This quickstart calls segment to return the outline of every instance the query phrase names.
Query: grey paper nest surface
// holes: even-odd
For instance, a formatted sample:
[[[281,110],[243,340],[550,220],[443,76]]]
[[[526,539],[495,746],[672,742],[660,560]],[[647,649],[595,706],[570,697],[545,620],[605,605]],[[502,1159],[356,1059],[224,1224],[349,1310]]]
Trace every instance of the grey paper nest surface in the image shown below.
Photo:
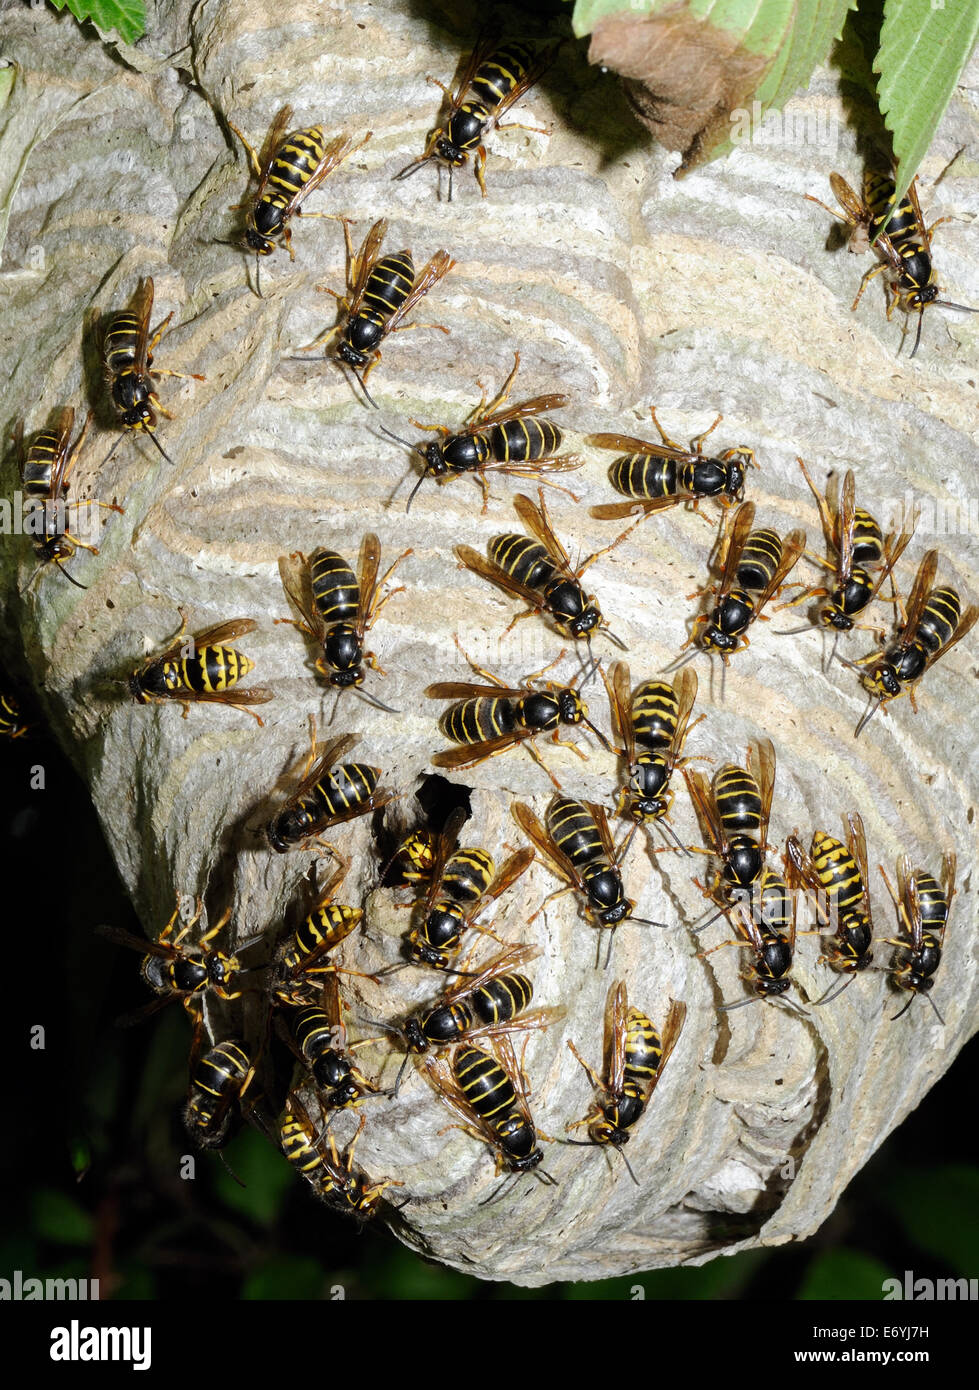
[[[447,80],[472,31],[406,16],[396,4],[277,7],[207,2],[164,9],[131,67],[84,38],[67,16],[8,9],[4,53],[18,67],[1,140],[5,418],[38,430],[56,405],[81,402],[98,375],[82,333],[88,311],[124,306],[142,275],[155,277],[158,313],[177,312],[157,362],[208,378],[161,387],[177,418],[161,431],[175,467],[127,441],[97,475],[112,436],[100,433],[77,472],[84,492],[125,503],[103,532],[101,556],[72,562],[85,593],[49,574],[22,594],[33,560],[25,537],[3,543],[5,642],[25,656],[53,727],[83,767],[108,841],[149,933],[157,934],[178,894],[206,893],[211,920],[231,905],[239,941],[280,929],[310,856],[273,856],[252,829],[275,805],[273,786],[306,747],[309,713],[328,719],[332,704],[288,615],[276,561],[291,551],[332,545],[353,560],[365,530],[378,532],[386,559],[414,547],[370,642],[390,675],[372,688],[403,713],[388,716],[346,697],[332,729],[362,733],[357,755],[384,768],[402,819],[441,739],[426,683],[468,679],[452,635],[507,680],[554,659],[561,641],[542,621],[525,621],[499,642],[515,606],[455,563],[451,548],[515,528],[512,481],[497,480],[486,516],[472,483],[426,484],[404,517],[406,455],[378,426],[415,437],[407,418],[455,425],[522,353],[515,400],[562,389],[574,402],[561,419],[586,466],[567,478],[581,502],[553,493],[552,519],[574,556],[602,546],[615,533],[586,510],[610,499],[608,455],[585,447],[575,431],[649,434],[648,403],[682,439],[724,414],[718,445],[751,444],[762,463],[749,488],[763,524],[819,530],[795,455],[819,478],[854,467],[859,501],[885,517],[911,492],[926,510],[902,578],[932,544],[942,550],[942,576],[976,594],[976,530],[928,535],[935,505],[976,494],[976,321],[931,311],[918,358],[896,355],[901,332],[872,288],[855,316],[848,309],[864,264],[825,249],[829,220],[801,195],[825,196],[831,167],[858,182],[860,167],[833,75],[824,71],[792,105],[787,133],[674,183],[671,159],[635,134],[613,81],[578,62],[560,64],[515,116],[552,133],[502,132],[491,137],[485,201],[467,170],[451,204],[435,201],[433,169],[397,184],[391,176],[419,153],[438,106],[426,73]],[[920,1003],[894,1024],[895,996],[884,975],[870,971],[832,1005],[800,1015],[760,1003],[724,1016],[716,1008],[742,991],[734,949],[701,960],[687,927],[704,909],[687,860],[633,849],[625,881],[641,915],[676,922],[668,931],[627,926],[617,934],[610,970],[594,969],[595,935],[569,894],[523,927],[555,880],[537,863],[505,902],[501,931],[544,948],[533,969],[536,1004],[567,1006],[565,1023],[532,1036],[525,1056],[539,1128],[554,1136],[591,1106],[591,1091],[565,1040],[598,1065],[605,994],[614,978],[661,1024],[670,997],[687,1002],[687,1028],[628,1151],[642,1187],[595,1151],[546,1146],[553,1189],[526,1180],[496,1205],[490,1151],[457,1131],[421,1076],[411,1075],[397,1104],[373,1103],[357,1162],[406,1184],[397,1234],[420,1251],[473,1274],[531,1284],[606,1276],[807,1237],[825,1220],[849,1179],[941,1074],[976,1027],[974,647],[965,642],[923,683],[917,719],[905,699],[853,741],[865,697],[842,664],[821,671],[822,636],[778,637],[775,620],[731,663],[723,705],[700,659],[703,722],[687,750],[723,763],[767,732],[779,756],[771,838],[839,830],[842,811],[862,811],[874,866],[905,852],[937,872],[942,848],[958,850],[961,885],[936,994],[947,1025]],[[395,335],[370,383],[382,411],[367,411],[336,367],[290,357],[332,322],[332,301],[312,287],[343,282],[342,236],[335,221],[294,222],[295,264],[280,252],[263,264],[264,302],[248,291],[231,205],[246,194],[246,167],[216,118],[219,110],[260,143],[275,111],[288,100],[298,123],[374,137],[308,205],[352,217],[357,240],[378,215],[390,218],[389,249],[411,246],[418,264],[444,246],[458,263],[417,315],[452,329]],[[588,572],[588,584],[625,640],[635,681],[658,673],[684,642],[714,536],[701,518],[676,509],[652,520]],[[262,729],[232,709],[132,706],[110,685],[176,628],[178,603],[189,608],[192,629],[250,614],[262,629],[240,643],[276,696]],[[926,213],[953,215],[935,240],[939,275],[956,301],[979,304],[979,170],[963,156],[933,194],[927,185],[958,147],[976,148],[975,63],[951,105],[924,173]],[[543,815],[552,788],[528,757],[516,752],[464,773],[475,811],[463,838],[502,856],[520,841],[508,807],[519,796]],[[367,822],[337,835],[356,861],[343,896],[367,907],[366,928],[340,955],[361,970],[394,961],[405,922],[378,881]],[[392,1018],[434,995],[440,982],[406,969],[381,992],[349,990],[355,1013]],[[547,744],[544,756],[569,793],[608,800],[613,760],[593,746],[588,763]],[[812,999],[831,981],[812,938],[800,941],[795,976]],[[700,838],[684,794],[673,821],[685,842]],[[893,934],[893,914],[873,872],[878,931]],[[381,1045],[362,1064],[392,1078],[398,1058]],[[606,723],[597,683],[589,687],[593,716]]]

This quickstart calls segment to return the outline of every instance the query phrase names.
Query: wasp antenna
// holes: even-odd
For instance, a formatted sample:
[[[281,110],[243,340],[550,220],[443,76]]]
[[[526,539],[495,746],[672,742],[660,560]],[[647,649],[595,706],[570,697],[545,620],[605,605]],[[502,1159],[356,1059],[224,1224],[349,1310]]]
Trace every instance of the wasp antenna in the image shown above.
[[[386,712],[397,713],[402,712],[392,707],[387,705],[368,692],[359,688],[354,687],[355,694],[366,702]]]
[[[694,646],[691,651],[684,656],[679,657],[673,662],[659,669],[661,673],[667,673],[679,669],[693,660],[698,654],[698,648]]]
[[[406,504],[406,515],[410,509],[413,500],[415,496],[425,479],[428,475],[429,469],[425,467],[411,491]]]
[[[832,986],[819,1000],[814,1001],[813,1007],[820,1006],[830,1002],[841,994],[855,977],[851,972],[846,978],[843,984],[837,988]]]
[[[416,446],[414,442],[405,439],[393,432],[383,425],[379,425],[379,429],[386,435],[409,448],[414,452],[416,450]]]
[[[393,181],[401,181],[410,177],[428,162],[428,157],[424,157],[412,162],[407,166],[391,177]]]
[[[368,402],[376,409],[380,409],[378,404],[371,394],[366,385],[364,378],[351,369],[353,374],[358,381]]]
[[[676,847],[688,857],[692,857],[690,850],[686,847],[669,824],[665,820],[658,819],[654,822],[663,834],[672,837]]]
[[[118,437],[99,466],[99,470],[109,461],[120,444],[126,436],[124,433],[120,433]]]
[[[728,1003],[722,1003],[719,1007],[719,1011],[729,1012],[753,1003],[758,1002],[759,996],[753,994],[752,996]]]
[[[630,1176],[637,1187],[641,1185],[622,1148],[620,1147],[618,1151]]]
[[[979,313],[979,309],[969,306],[965,306],[948,301],[936,300],[933,303],[938,306],[960,311],[965,312]]]
[[[397,962],[381,969],[376,972],[378,978],[382,978],[388,975],[397,973],[409,967],[411,962],[406,961],[402,962]]]
[[[904,1015],[912,1005],[915,996],[912,992],[904,1005],[896,1015],[892,1016],[891,1021],[895,1021]]]
[[[772,629],[779,635],[795,635],[813,630],[816,624],[807,624],[793,629]]]
[[[603,630],[606,637],[616,645],[620,650],[629,651],[627,644],[609,629],[606,626]]]
[[[261,260],[260,256],[256,253],[256,291],[257,297],[265,299],[260,287],[260,270]]]
[[[876,701],[872,700],[869,708],[861,718],[854,732],[854,737],[857,738],[870,720],[883,703],[880,698]]]
[[[616,753],[617,751],[610,743],[605,736],[589,719],[585,718],[583,722],[596,736],[604,748],[611,753]]]
[[[146,431],[147,435],[166,461],[172,464],[175,462],[173,460],[165,451],[153,431]]]
[[[938,1010],[932,999],[930,994],[926,993],[925,996],[936,1015],[940,1023],[944,1026],[946,1021]]]
[[[909,357],[914,357],[918,349],[920,343],[923,324],[923,313],[924,305],[922,304],[919,310],[919,319],[914,346]]]
[[[648,919],[642,919],[634,916],[630,916],[629,921],[636,924],[668,929],[669,924]]]
[[[411,1053],[406,1052],[405,1056],[396,1078],[393,1090],[393,1095],[398,1096],[403,1075],[408,1065]]]
[[[60,561],[55,560],[55,563],[60,572],[73,584],[83,590],[89,588],[76,580],[65,570]]]
[[[245,1189],[246,1185],[238,1176],[231,1167],[223,1153],[219,1149],[218,1156],[225,1169],[234,1182],[238,1184],[241,1188]]]

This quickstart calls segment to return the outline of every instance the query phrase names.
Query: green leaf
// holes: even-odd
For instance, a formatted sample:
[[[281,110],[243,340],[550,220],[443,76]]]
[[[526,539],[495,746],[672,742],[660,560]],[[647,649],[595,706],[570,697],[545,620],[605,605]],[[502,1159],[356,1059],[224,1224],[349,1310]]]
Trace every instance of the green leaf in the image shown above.
[[[327,1283],[326,1273],[317,1261],[311,1258],[280,1256],[271,1259],[248,1276],[244,1283],[240,1296],[242,1300],[306,1300],[323,1296]]]
[[[589,33],[602,26],[593,40],[593,57],[647,88],[654,97],[655,113],[645,122],[670,147],[684,150],[683,171],[729,149],[735,141],[754,134],[767,110],[780,107],[809,81],[815,66],[826,58],[856,0],[688,0],[681,6],[674,0],[577,0],[573,21],[577,34]],[[709,81],[723,95],[712,113],[703,113],[702,92]],[[643,45],[634,42],[630,24],[646,31]]]
[[[123,42],[133,43],[145,33],[145,6],[142,0],[50,0],[59,11],[67,7],[80,23],[89,20],[93,23],[103,37],[109,37],[113,30]]]
[[[880,46],[873,68],[879,75],[878,92],[880,108],[893,139],[893,149],[898,165],[894,203],[904,194],[927,151],[964,66],[979,39],[979,6],[966,0],[885,0]]]
[[[42,1189],[33,1196],[34,1231],[43,1238],[59,1244],[88,1245],[93,1237],[92,1219],[82,1206],[67,1195],[52,1189]]]
[[[966,1165],[947,1165],[927,1168],[903,1170],[885,1189],[883,1194],[895,1218],[903,1227],[910,1240],[948,1266],[950,1272],[974,1278],[979,1267],[979,1228],[974,1220],[964,1219],[963,1213],[974,1212],[979,1206],[979,1168]]]
[[[876,1259],[861,1252],[847,1249],[827,1250],[816,1256],[809,1264],[796,1297],[803,1301],[816,1301],[881,1300],[884,1282],[893,1277],[893,1271]]]
[[[295,1185],[295,1170],[255,1129],[245,1128],[227,1148],[227,1161],[245,1186],[238,1186],[216,1158],[214,1178],[218,1194],[224,1205],[264,1225],[270,1224],[279,1215],[286,1192]],[[199,1162],[207,1161],[207,1155],[202,1155]]]

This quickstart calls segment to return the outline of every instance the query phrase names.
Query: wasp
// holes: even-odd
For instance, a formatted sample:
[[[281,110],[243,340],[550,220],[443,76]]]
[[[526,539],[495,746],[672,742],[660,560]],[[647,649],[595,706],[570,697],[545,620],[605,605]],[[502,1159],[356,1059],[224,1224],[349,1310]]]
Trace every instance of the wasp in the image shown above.
[[[909,856],[904,855],[898,861],[896,894],[882,866],[879,870],[897,911],[900,925],[900,935],[895,938],[884,938],[884,943],[898,947],[902,954],[891,973],[895,985],[909,992],[908,1001],[893,1018],[900,1018],[910,1007],[917,993],[927,998],[940,1022],[945,1023],[930,994],[943,951],[945,933],[955,892],[956,857],[953,851],[943,854],[942,878],[940,882],[926,870],[913,870]]]
[[[782,586],[804,550],[805,534],[800,530],[793,531],[783,540],[770,528],[752,529],[755,510],[753,502],[746,502],[739,507],[727,537],[720,586],[706,591],[714,595],[714,605],[711,611],[696,618],[690,642],[698,644],[703,651],[720,653],[725,664],[733,653],[750,644],[745,632],[753,621],[763,616],[763,609]]]
[[[366,1123],[366,1117],[362,1117],[356,1133],[343,1155],[339,1153],[333,1135],[318,1135],[308,1113],[294,1091],[286,1101],[286,1110],[280,1125],[280,1143],[285,1156],[310,1185],[316,1195],[334,1207],[365,1221],[376,1213],[382,1194],[388,1187],[404,1185],[388,1178],[375,1182],[354,1168],[355,1149]]]
[[[583,639],[590,645],[592,631],[600,631],[623,650],[626,645],[609,630],[596,599],[585,594],[579,582],[581,576],[594,560],[615,548],[629,533],[630,527],[610,544],[586,558],[576,569],[572,569],[567,552],[551,528],[541,488],[539,508],[528,496],[518,493],[514,505],[517,514],[536,539],[517,533],[510,533],[496,537],[489,544],[488,561],[468,546],[457,546],[456,553],[464,566],[504,591],[528,604],[528,611],[517,615],[511,624],[535,613],[548,614],[560,632],[576,641]]]
[[[614,489],[632,500],[617,504],[604,504],[590,508],[590,514],[599,519],[616,520],[636,512],[638,503],[643,516],[687,502],[697,509],[701,500],[711,498],[728,507],[744,498],[746,467],[757,466],[754,451],[744,446],[728,449],[716,457],[705,456],[702,445],[724,417],[719,414],[709,429],[691,440],[688,449],[674,441],[663,430],[654,407],[649,412],[662,440],[659,444],[620,434],[597,434],[586,436],[586,442],[598,448],[630,451],[615,460],[608,471]]]
[[[453,1043],[491,1033],[495,1036],[510,1032],[543,1028],[564,1017],[565,1009],[544,1009],[525,1013],[533,997],[533,984],[519,969],[542,954],[539,947],[511,946],[497,956],[475,977],[468,977],[443,994],[433,1007],[409,1018],[399,1031],[408,1052],[395,1086],[396,1093],[410,1053],[424,1053],[430,1048],[443,1048]]]
[[[561,796],[553,799],[548,808],[545,828],[526,804],[517,802],[512,807],[512,814],[527,836],[540,852],[546,864],[567,886],[558,893],[574,889],[584,900],[587,914],[596,927],[615,929],[627,919],[647,925],[665,926],[633,916],[634,903],[626,897],[619,865],[631,841],[631,836],[616,850],[609,830],[606,812],[602,806]],[[609,954],[612,940],[610,932]]]
[[[272,254],[280,238],[294,261],[289,222],[292,217],[315,217],[332,215],[300,212],[301,205],[347,157],[363,148],[372,137],[371,131],[355,146],[352,137],[340,136],[327,143],[321,125],[288,132],[294,112],[287,104],[276,115],[258,155],[239,128],[229,121],[229,127],[240,139],[246,151],[251,171],[259,184],[250,205],[235,204],[233,210],[247,205],[243,247],[256,253],[256,292],[262,298],[258,278],[261,257]]]
[[[242,618],[213,626],[193,637],[185,638],[187,614],[180,608],[181,626],[163,654],[151,657],[129,677],[128,687],[133,699],[143,705],[171,700],[179,701],[186,719],[191,703],[221,703],[240,709],[251,716],[262,727],[264,722],[248,705],[268,702],[274,697],[272,691],[262,686],[240,691],[235,688],[240,680],[254,669],[254,662],[227,644],[258,628],[255,620]]]
[[[379,1094],[376,1087],[354,1066],[350,1053],[361,1044],[349,1044],[342,1016],[342,1004],[337,976],[332,974],[324,983],[320,1004],[302,1007],[293,1017],[291,1026],[296,1048],[315,1081],[321,1106],[331,1110],[354,1106],[370,1096]]]
[[[324,979],[340,973],[360,973],[341,969],[325,958],[358,927],[363,917],[362,909],[335,901],[350,865],[350,860],[341,859],[337,868],[326,884],[314,908],[279,947],[271,981],[271,995],[276,1002],[297,1007],[311,1004]]]
[[[856,625],[855,620],[877,595],[883,582],[891,573],[913,535],[916,519],[898,535],[891,533],[885,541],[879,524],[869,512],[856,506],[854,473],[849,468],[844,476],[839,506],[834,512],[815,486],[803,461],[800,457],[798,463],[818,505],[827,550],[835,554],[835,562],[816,559],[818,563],[833,571],[835,576],[835,588],[818,587],[806,589],[799,597],[782,606],[793,606],[822,596],[829,601],[819,609],[819,623],[837,634],[851,631]],[[876,574],[872,574],[867,566],[877,566]]]
[[[455,769],[473,766],[521,744],[560,790],[560,784],[547,769],[533,743],[538,734],[550,732],[554,743],[571,748],[584,757],[574,744],[560,738],[560,726],[585,724],[608,749],[610,744],[588,718],[588,710],[574,683],[563,688],[551,682],[538,683],[539,672],[527,677],[519,687],[509,687],[488,671],[478,666],[467,656],[470,667],[488,683],[439,682],[426,687],[428,698],[460,701],[444,712],[440,720],[440,731],[460,746],[435,754],[432,760],[433,765]]]
[[[484,850],[471,847],[456,849],[456,840],[464,813],[460,812],[457,821],[450,818],[440,839],[432,865],[430,887],[422,905],[421,921],[405,935],[403,954],[409,963],[448,971],[461,946],[464,934],[471,928],[491,936],[489,929],[478,925],[476,919],[524,873],[534,857],[533,850],[526,849],[509,856],[496,874],[492,857]]]
[[[200,1148],[220,1150],[227,1143],[232,1134],[236,1119],[234,1107],[240,1105],[254,1077],[255,1070],[241,1042],[236,1039],[227,1039],[208,1051],[198,1062],[193,1072],[189,1095],[183,1111],[184,1124],[192,1139]]]
[[[683,1029],[687,1011],[684,1002],[671,1000],[662,1036],[647,1015],[629,1003],[625,981],[617,981],[610,989],[606,1007],[604,1052],[605,1056],[605,1081],[585,1062],[572,1041],[568,1039],[568,1047],[585,1071],[599,1096],[586,1117],[566,1126],[568,1131],[588,1125],[589,1140],[567,1142],[611,1145],[619,1151],[634,1182],[640,1184],[622,1149],[630,1137],[629,1132],[645,1111]]]
[[[628,768],[628,782],[620,791],[620,810],[637,825],[661,824],[669,830],[667,819],[674,799],[670,784],[674,770],[685,762],[682,752],[688,732],[703,716],[691,722],[690,717],[696,699],[698,684],[696,673],[687,667],[672,683],[656,680],[643,681],[633,693],[629,666],[623,662],[615,662],[607,679],[603,671],[609,702],[613,736],[621,746],[616,751]]]
[[[63,565],[79,547],[98,555],[98,548],[69,533],[67,516],[69,480],[93,417],[90,412],[73,443],[75,411],[68,406],[59,412],[54,428],[36,432],[28,447],[24,447],[22,424],[18,423],[13,435],[24,498],[27,504],[26,527],[34,536],[34,550],[41,563],[29,582],[28,588],[47,563],[54,563],[64,576],[78,588],[87,588],[70,575]],[[114,503],[95,502],[94,505],[121,513],[125,510]]]
[[[449,177],[448,201],[452,200],[453,170],[464,167],[470,155],[474,155],[474,172],[483,197],[487,196],[485,177],[486,152],[482,141],[492,129],[514,127],[546,133],[543,128],[507,123],[507,127],[500,127],[501,117],[537,82],[553,61],[559,45],[555,43],[538,53],[526,43],[512,42],[500,45],[495,35],[487,34],[480,39],[467,60],[454,95],[440,82],[430,76],[428,81],[440,87],[450,104],[444,124],[431,133],[422,156],[394,176],[398,181],[409,177],[431,160],[436,160],[439,170],[439,194],[441,190],[441,168],[447,168]]]
[[[917,193],[917,177],[913,179],[902,201],[894,208],[895,181],[889,173],[867,170],[864,175],[862,199],[839,173],[830,173],[830,185],[846,216],[841,215],[811,195],[805,196],[845,223],[850,232],[849,244],[852,251],[873,249],[880,263],[864,274],[852,306],[855,310],[870,280],[883,272],[887,304],[886,314],[889,321],[896,306],[906,314],[918,310],[918,324],[914,346],[910,355],[914,357],[920,344],[924,308],[930,304],[967,312],[979,311],[938,298],[940,291],[931,259],[931,232],[949,218],[941,218],[926,228]]]
[[[358,742],[358,735],[347,735],[329,744],[318,758],[315,737],[315,721],[311,720],[312,730],[312,747],[299,783],[266,827],[266,836],[272,848],[281,853],[318,837],[325,829],[378,809],[389,801],[393,794],[376,792],[381,769],[358,763],[340,764],[339,760]]]
[[[0,691],[0,738],[14,739],[26,736],[30,731],[33,725],[24,721],[18,701],[8,693]]]
[[[468,1043],[457,1046],[448,1058],[443,1055],[426,1058],[423,1064],[426,1074],[442,1100],[464,1123],[448,1127],[458,1128],[489,1146],[494,1151],[496,1175],[505,1172],[519,1175],[531,1171],[546,1185],[556,1185],[556,1180],[539,1166],[544,1158],[529,1106],[527,1082],[518,1064],[509,1039],[505,1034],[494,1041],[494,1053]]]
[[[167,461],[172,462],[156,436],[157,412],[169,420],[175,417],[161,405],[155,390],[155,379],[162,376],[205,381],[205,376],[153,367],[153,354],[174,315],[172,310],[151,334],[149,325],[154,301],[154,282],[150,276],[141,281],[131,308],[111,315],[104,326],[101,337],[101,352],[104,374],[112,403],[124,432],[141,432],[147,436]],[[106,458],[106,463],[126,433],[115,442]]]
[[[179,901],[173,914],[154,942],[149,942],[124,930],[108,926],[99,927],[100,934],[117,944],[139,952],[144,956],[139,970],[146,984],[158,997],[133,1014],[123,1017],[119,1022],[124,1026],[140,1021],[176,1000],[181,1001],[197,1028],[202,1022],[202,1003],[205,992],[211,991],[216,998],[227,1001],[239,998],[243,991],[239,986],[242,969],[237,956],[209,946],[231,919],[230,909],[194,946],[184,945],[186,938],[202,917],[202,903],[198,899],[194,916],[176,931],[180,913]]]
[[[917,713],[914,687],[924,674],[969,632],[979,618],[979,607],[972,605],[964,612],[957,592],[949,587],[934,587],[939,553],[933,550],[923,556],[909,599],[904,623],[892,645],[849,664],[857,668],[870,665],[872,669],[862,674],[861,683],[873,699],[854,732],[857,737],[877,710],[883,708],[886,714],[888,702],[907,692],[913,709]]]
[[[545,475],[579,469],[584,461],[576,456],[555,457],[562,445],[562,430],[551,421],[536,418],[547,411],[565,408],[570,398],[562,393],[544,395],[504,408],[520,362],[520,353],[514,355],[514,366],[497,396],[487,404],[484,391],[479,405],[470,413],[461,432],[453,434],[447,427],[410,422],[415,427],[439,433],[442,439],[414,445],[385,429],[386,434],[420,454],[424,462],[422,472],[408,499],[406,513],[425,478],[432,476],[438,481],[470,473],[476,477],[483,493],[483,514],[488,510],[489,489],[485,474],[491,469],[506,474],[533,478],[559,488]]]
[[[862,819],[856,811],[846,815],[847,838],[845,843],[821,831],[814,832],[808,856],[796,835],[789,836],[786,845],[793,890],[799,883],[816,896],[819,916],[834,928],[834,939],[827,945],[827,955],[818,958],[846,978],[843,985],[831,988],[816,1004],[827,1003],[850,983],[855,973],[866,969],[872,962],[873,924],[868,886],[866,838]]]
[[[765,867],[756,886],[760,910],[756,912],[751,893],[734,904],[734,919],[730,922],[737,934],[736,939],[719,943],[702,953],[701,958],[727,946],[734,945],[754,952],[754,962],[740,973],[751,992],[748,998],[721,1005],[722,1011],[730,1011],[760,999],[776,998],[786,993],[793,983],[789,975],[793,960],[796,941],[796,926],[794,913],[786,910],[790,896],[786,880],[774,870]]]
[[[405,587],[384,591],[393,571],[414,551],[407,549],[396,559],[379,581],[380,545],[377,535],[367,534],[362,542],[357,578],[345,560],[335,551],[320,548],[308,559],[300,551],[278,562],[284,590],[303,620],[277,619],[277,623],[290,622],[311,637],[322,651],[314,666],[338,692],[348,688],[360,689],[365,679],[364,665],[384,674],[373,652],[364,652],[364,639],[386,602]],[[363,698],[389,712],[397,712],[363,691]]]
[[[684,768],[684,777],[708,847],[705,852],[720,862],[721,870],[715,870],[704,892],[724,911],[738,901],[743,902],[760,881],[765,865],[767,838],[776,772],[775,749],[768,738],[749,744],[746,768],[730,762],[717,770],[710,785],[702,772]]]
[[[419,302],[454,266],[455,262],[445,250],[439,250],[416,275],[411,251],[404,250],[381,257],[380,250],[389,225],[385,219],[380,219],[370,228],[359,253],[354,253],[347,221],[343,222],[347,257],[347,293],[344,297],[325,285],[316,288],[338,299],[340,312],[337,324],[299,351],[309,351],[338,335],[340,340],[333,353],[340,362],[350,367],[371,404],[377,406],[366,385],[366,379],[382,357],[380,345],[389,334],[410,328],[431,327],[448,334],[449,329],[437,324],[407,324],[403,321]]]

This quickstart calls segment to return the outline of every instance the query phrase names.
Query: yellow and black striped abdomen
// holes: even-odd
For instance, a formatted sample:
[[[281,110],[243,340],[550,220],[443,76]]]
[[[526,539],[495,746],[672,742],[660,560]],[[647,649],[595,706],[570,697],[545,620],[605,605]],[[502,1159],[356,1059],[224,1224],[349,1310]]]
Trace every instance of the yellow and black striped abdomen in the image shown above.
[[[644,1092],[656,1077],[659,1068],[662,1051],[660,1035],[649,1018],[634,1006],[627,1010],[624,1049],[623,1084],[625,1091]]]
[[[36,434],[27,452],[23,470],[23,491],[26,502],[47,501],[50,497],[54,466],[67,446],[67,441],[59,432],[46,430]],[[62,497],[67,491],[67,487],[62,487]]]
[[[304,187],[323,158],[325,147],[322,127],[316,126],[291,133],[280,147],[270,167],[266,187],[262,201],[267,202],[279,209],[284,209]]]
[[[677,491],[677,469],[675,460],[642,453],[619,456],[612,464],[609,470],[609,477],[613,487],[625,496],[648,499],[655,499],[675,496]]]
[[[528,417],[514,419],[495,426],[489,431],[488,440],[489,455],[496,463],[532,461],[553,455],[560,448],[562,437],[560,429],[549,421]]]
[[[530,589],[539,589],[554,576],[554,567],[544,546],[518,533],[509,533],[492,539],[488,548],[489,558],[512,579]]]
[[[484,895],[489,888],[495,873],[494,860],[488,852],[479,848],[463,848],[455,851],[446,861],[440,883],[441,891],[457,902],[474,902]]]
[[[811,856],[816,873],[822,888],[841,916],[849,915],[861,910],[864,885],[854,857],[847,846],[837,839],[818,830],[812,837]]]
[[[310,1142],[310,1137],[301,1121],[289,1114],[280,1127],[280,1138],[282,1150],[289,1162],[323,1195],[327,1195],[335,1189],[336,1185],[316,1147]]]
[[[940,935],[946,926],[949,909],[949,902],[942,887],[931,873],[921,870],[916,870],[913,875],[917,890],[922,925],[924,930]]]
[[[359,313],[379,327],[400,308],[413,287],[415,275],[411,253],[406,250],[386,256],[380,259],[368,277]]]
[[[216,645],[199,648],[192,657],[165,663],[164,670],[164,680],[167,690],[172,693],[188,691],[199,693],[220,693],[235,686],[241,678],[254,669],[254,664],[248,657],[231,647]]]
[[[340,622],[352,622],[356,620],[360,599],[359,585],[350,566],[338,553],[328,550],[317,550],[310,563],[310,577],[313,600],[317,611],[327,626]]]
[[[480,1118],[490,1122],[503,1120],[515,1107],[516,1097],[513,1087],[502,1066],[492,1055],[474,1047],[463,1047],[456,1053],[453,1065],[456,1078],[466,1101]]]
[[[673,685],[667,682],[652,680],[641,683],[636,689],[632,703],[632,720],[636,742],[650,748],[666,747],[671,744],[675,735],[679,710],[679,701]]]
[[[855,508],[852,532],[852,556],[854,564],[876,564],[883,558],[883,537],[881,529],[875,518],[863,508]]]
[[[518,725],[513,701],[490,697],[475,697],[453,705],[441,716],[440,727],[445,736],[459,744],[477,744],[501,737],[512,732]]]
[[[761,822],[761,794],[757,783],[753,776],[740,766],[729,764],[721,768],[715,775],[713,782],[714,801],[720,821],[729,833],[745,832],[757,835]]]
[[[957,592],[950,588],[939,588],[931,591],[917,627],[915,635],[921,643],[931,651],[936,651],[952,637],[958,625],[961,614],[961,602]]]
[[[549,806],[546,819],[548,830],[559,849],[572,864],[578,867],[604,859],[605,851],[596,823],[589,810],[584,804],[567,797],[558,797]]]
[[[241,1085],[250,1070],[250,1062],[242,1046],[233,1040],[228,1040],[212,1048],[201,1060],[193,1077],[193,1085],[214,1100],[215,1104],[232,1088]]]
[[[0,692],[0,737],[15,738],[24,735],[29,727],[22,720],[19,707],[13,697]]]
[[[338,816],[368,801],[373,794],[381,774],[381,769],[361,764],[346,764],[333,768],[328,776],[315,786],[309,800],[315,800],[324,813],[332,817]]]
[[[107,374],[118,375],[134,366],[137,344],[142,324],[136,314],[128,311],[121,311],[111,316],[103,338],[103,358]]]
[[[321,948],[330,949],[342,942],[355,928],[363,916],[362,909],[340,904],[330,903],[321,906],[308,915],[294,933],[292,946],[284,959],[288,969],[300,968],[304,957]]]
[[[492,980],[475,991],[471,999],[472,1010],[481,1023],[487,1025],[500,1024],[513,1018],[528,1006],[533,996],[533,987],[529,979],[521,974],[509,973]]]
[[[533,52],[528,46],[514,41],[499,48],[479,67],[472,81],[471,90],[487,112],[492,113],[522,79],[533,59]]]
[[[751,531],[742,551],[736,574],[738,584],[749,590],[763,590],[771,580],[782,558],[782,543],[777,533],[769,527]]]

